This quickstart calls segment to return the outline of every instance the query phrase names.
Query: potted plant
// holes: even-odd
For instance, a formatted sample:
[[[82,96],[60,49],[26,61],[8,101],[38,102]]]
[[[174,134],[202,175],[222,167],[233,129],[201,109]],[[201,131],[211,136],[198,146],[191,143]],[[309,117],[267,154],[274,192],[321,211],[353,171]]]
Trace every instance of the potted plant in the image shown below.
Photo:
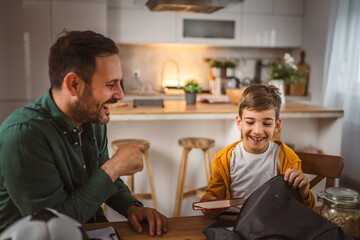
[[[223,62],[219,60],[215,59],[213,59],[210,63],[211,70],[211,74],[209,76],[209,88],[211,93],[216,95],[220,95],[221,93],[221,88],[223,72],[222,70],[223,68]]]
[[[221,75],[221,69],[223,66],[223,65],[222,61],[215,59],[213,59],[210,64],[211,70],[213,77],[220,77]]]
[[[227,60],[223,62],[223,67],[225,70],[225,74],[227,78],[233,77],[234,75],[236,64],[236,63],[230,60]]]
[[[197,92],[198,93],[199,93],[203,90],[202,89],[198,83],[197,80],[193,79],[190,79],[186,81],[184,86],[183,89],[185,93],[185,97],[187,105],[192,105],[196,103]]]
[[[297,66],[294,63],[294,59],[289,53],[285,53],[285,54],[282,60],[278,61],[270,62],[265,63],[267,67],[269,67],[270,71],[268,72],[270,76],[269,84],[277,82],[276,85],[279,85],[282,80],[283,83],[284,93],[287,93],[286,89],[289,89],[290,84],[297,84],[298,80],[299,81],[303,83],[307,83],[304,77],[304,73],[302,71],[298,70]]]

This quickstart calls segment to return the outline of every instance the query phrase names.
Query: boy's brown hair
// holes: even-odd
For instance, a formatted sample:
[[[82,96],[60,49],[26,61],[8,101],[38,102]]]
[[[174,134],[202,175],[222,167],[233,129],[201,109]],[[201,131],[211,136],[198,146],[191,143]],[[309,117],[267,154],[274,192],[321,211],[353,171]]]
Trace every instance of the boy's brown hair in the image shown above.
[[[262,111],[271,109],[275,109],[275,115],[276,119],[275,120],[279,119],[281,104],[281,99],[278,87],[271,85],[256,84],[250,86],[246,88],[241,97],[239,101],[239,116],[242,117],[242,113],[245,108],[252,110],[258,111]]]

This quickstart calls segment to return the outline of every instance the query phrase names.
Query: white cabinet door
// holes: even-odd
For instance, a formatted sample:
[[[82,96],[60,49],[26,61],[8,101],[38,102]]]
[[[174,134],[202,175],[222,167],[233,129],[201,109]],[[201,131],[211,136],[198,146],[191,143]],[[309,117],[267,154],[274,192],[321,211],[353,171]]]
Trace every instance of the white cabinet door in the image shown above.
[[[0,2],[0,72],[1,76],[0,81],[0,102],[6,103],[12,100],[25,99],[27,98],[26,93],[26,87],[24,84],[25,73],[24,58],[24,46],[23,23],[24,19],[22,17],[22,1],[5,0]],[[5,111],[1,107],[0,111]]]
[[[242,46],[259,47],[301,47],[302,41],[302,17],[291,16],[267,15],[245,14],[243,15],[242,34]]]
[[[24,23],[24,53],[25,55],[23,60],[25,64],[25,80],[24,84],[26,87],[27,94],[30,99],[36,99],[45,93],[50,86],[48,72],[48,62],[49,50],[51,46],[51,17],[49,9],[51,5],[49,1],[29,0],[23,1]]]
[[[244,1],[243,3],[241,3],[243,6],[243,13],[247,13],[264,14],[272,14],[273,12],[274,4],[274,0],[252,0],[248,1]],[[291,1],[293,0],[289,0]]]
[[[151,12],[146,9],[108,9],[108,30],[109,36],[115,41],[119,43],[128,43],[130,44],[135,43],[139,44],[154,43],[175,43],[175,13],[163,12]]]
[[[240,34],[241,30],[240,19],[240,13],[223,12],[216,12],[211,14],[193,14],[179,13],[177,20],[177,42],[180,43],[202,44],[209,45],[234,46],[240,46]]]
[[[303,0],[252,0],[248,1],[244,1],[242,4],[243,6],[243,13],[267,14],[286,15],[302,15],[303,13]]]
[[[274,12],[275,14],[284,15],[299,15],[297,16],[303,15],[303,11],[304,5],[303,0],[275,0],[274,5]]]
[[[107,5],[106,0],[75,0],[71,1],[61,0],[52,0],[52,38],[55,39],[58,34],[65,29],[70,30],[90,30],[106,35],[107,33]]]
[[[47,60],[51,42],[50,5],[50,1],[38,0],[28,0],[24,1],[4,0],[0,2],[0,70],[1,77],[0,82],[0,101],[4,101],[10,103],[10,101],[23,102],[35,99],[42,95],[49,87],[48,68]]]

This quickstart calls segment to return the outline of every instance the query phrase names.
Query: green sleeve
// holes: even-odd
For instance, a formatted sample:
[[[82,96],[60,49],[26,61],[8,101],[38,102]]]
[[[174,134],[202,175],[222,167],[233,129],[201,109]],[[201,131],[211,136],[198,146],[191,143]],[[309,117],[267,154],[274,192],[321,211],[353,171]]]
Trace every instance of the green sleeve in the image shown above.
[[[103,202],[118,191],[117,187],[100,167],[89,178],[84,180],[78,188],[73,187],[73,181],[78,181],[65,162],[66,150],[65,148],[54,149],[54,144],[49,136],[57,137],[51,130],[42,124],[18,124],[2,131],[0,138],[0,182],[7,192],[0,197],[3,206],[10,203],[3,204],[5,200],[16,206],[17,212],[12,214],[14,216],[21,214],[21,216],[28,215],[45,207],[56,209],[83,223],[87,222],[90,217],[96,212]]]
[[[137,199],[133,197],[129,189],[125,183],[119,177],[119,179],[115,181],[115,184],[117,189],[116,193],[111,196],[106,202],[106,204],[110,206],[113,209],[126,217],[127,217],[127,211],[128,209],[133,203],[138,201]],[[99,167],[109,159],[108,148],[108,143],[106,135],[103,135],[102,143],[101,148],[101,156],[99,160]],[[102,126],[105,128],[105,133],[106,131],[106,126]]]

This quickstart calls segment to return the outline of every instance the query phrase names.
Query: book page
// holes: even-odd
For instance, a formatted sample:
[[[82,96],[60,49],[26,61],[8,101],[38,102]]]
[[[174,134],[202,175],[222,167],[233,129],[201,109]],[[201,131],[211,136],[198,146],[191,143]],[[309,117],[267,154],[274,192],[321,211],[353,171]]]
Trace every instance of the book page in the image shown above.
[[[194,210],[209,209],[215,209],[228,208],[234,206],[239,205],[244,203],[244,198],[237,198],[233,199],[224,199],[208,201],[198,202],[193,203],[193,208]]]
[[[91,240],[120,240],[118,237],[117,233],[116,235],[116,231],[112,226],[104,228],[88,231],[87,232],[88,236],[90,239]]]

